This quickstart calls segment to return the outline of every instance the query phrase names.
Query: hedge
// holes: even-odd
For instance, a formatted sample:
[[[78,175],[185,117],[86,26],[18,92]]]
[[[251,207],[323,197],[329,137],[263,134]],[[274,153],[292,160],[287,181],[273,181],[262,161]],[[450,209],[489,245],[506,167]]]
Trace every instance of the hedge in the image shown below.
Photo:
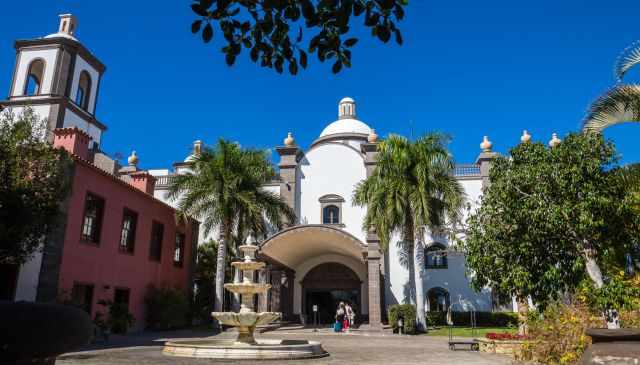
[[[75,350],[83,345],[88,344],[93,331],[93,325],[91,319],[87,313],[75,307],[55,304],[24,302],[14,302],[0,301],[0,364],[54,364],[56,355]]]
[[[190,309],[190,304],[187,295],[182,290],[167,287],[161,288],[150,286],[145,298],[146,310],[146,324],[148,328],[159,330],[165,330],[184,327],[188,324],[188,317]]]
[[[408,334],[414,334],[416,331],[416,309],[414,305],[408,304],[400,304],[396,305],[392,305],[388,307],[388,315],[389,321],[395,333],[398,329],[398,320],[401,316],[403,319],[403,333]]]
[[[481,327],[495,327],[518,326],[518,315],[514,312],[476,312],[476,326]],[[447,325],[446,318],[446,312],[436,311],[431,311],[426,313],[427,321],[428,326],[443,326]],[[454,326],[471,326],[471,312],[452,311],[452,318]]]

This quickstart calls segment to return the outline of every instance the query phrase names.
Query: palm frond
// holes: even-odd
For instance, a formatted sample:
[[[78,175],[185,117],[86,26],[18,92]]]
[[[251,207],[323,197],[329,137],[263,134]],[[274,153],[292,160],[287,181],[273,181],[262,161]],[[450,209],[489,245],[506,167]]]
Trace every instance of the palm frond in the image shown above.
[[[600,97],[591,105],[583,122],[583,131],[595,132],[597,133],[610,126],[626,122],[640,122],[640,85],[620,85],[613,88]]]
[[[627,72],[632,68],[640,63],[640,42],[636,41],[622,52],[618,58],[614,67],[614,73],[617,80],[621,81]]]

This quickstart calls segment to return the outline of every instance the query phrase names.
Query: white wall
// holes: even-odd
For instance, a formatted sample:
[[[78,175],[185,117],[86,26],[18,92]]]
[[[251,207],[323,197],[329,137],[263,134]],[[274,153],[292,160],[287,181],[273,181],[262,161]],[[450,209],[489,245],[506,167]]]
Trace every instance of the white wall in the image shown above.
[[[300,191],[300,218],[302,223],[311,224],[321,224],[321,204],[318,199],[322,196],[328,194],[337,194],[346,200],[342,204],[342,222],[346,226],[341,228],[366,243],[366,238],[362,229],[362,223],[365,213],[365,208],[353,207],[351,202],[353,191],[357,183],[366,178],[366,173],[363,158],[359,152],[343,144],[337,143],[327,143],[311,149],[300,162],[300,179],[298,184]]]
[[[24,95],[24,90],[27,77],[28,69],[32,61],[38,58],[42,58],[45,62],[43,80],[41,80],[41,87],[40,94],[50,94],[58,49],[48,49],[44,50],[24,50],[20,55],[15,76],[15,80],[11,94],[11,96],[20,96]]]
[[[36,297],[42,260],[42,252],[38,251],[34,255],[31,260],[30,260],[21,266],[17,282],[16,292],[14,301],[18,301],[22,300],[27,301],[35,301]]]
[[[448,269],[424,269],[424,276],[425,310],[428,306],[428,299],[427,294],[428,290],[434,287],[442,287],[449,292],[451,303],[457,303],[462,299],[462,304],[469,308],[471,304],[476,311],[491,311],[492,304],[490,291],[484,290],[479,293],[470,288],[468,277],[465,272],[465,257],[461,254],[453,253],[448,256]],[[385,284],[385,299],[386,305],[409,302],[409,294],[408,287],[411,283],[408,270],[399,264],[400,251],[395,244],[401,239],[397,235],[392,238],[387,255],[387,280]],[[467,196],[467,201],[470,206],[470,212],[477,210],[482,188],[481,178],[473,180],[459,180]],[[424,242],[428,245],[434,242],[439,242],[447,247],[451,244],[444,237],[433,237],[427,233]],[[455,304],[454,309],[458,309],[460,304]],[[468,214],[465,210],[465,221]]]
[[[76,114],[69,109],[66,109],[64,118],[63,127],[77,127],[82,130],[86,132],[92,139],[92,143],[94,142],[100,144],[102,131],[98,128],[92,124],[87,122],[87,121]],[[91,149],[92,145],[89,146]]]

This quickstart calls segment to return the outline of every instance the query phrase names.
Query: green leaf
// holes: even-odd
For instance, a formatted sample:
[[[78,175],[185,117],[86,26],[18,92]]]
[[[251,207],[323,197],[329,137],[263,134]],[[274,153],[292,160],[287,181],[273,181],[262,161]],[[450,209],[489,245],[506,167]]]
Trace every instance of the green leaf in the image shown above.
[[[391,36],[390,32],[388,28],[383,26],[377,26],[377,35],[378,37],[382,42],[387,43],[389,40]]]
[[[259,54],[259,48],[258,46],[254,46],[251,50],[250,52],[250,56],[253,62],[255,62],[258,60]]]
[[[301,66],[305,69],[306,69],[307,65],[307,55],[301,48],[299,51],[299,61]]]
[[[232,66],[235,62],[236,58],[236,55],[230,52],[231,53],[227,53],[225,57],[225,60],[228,66]]]
[[[340,60],[337,60],[334,64],[332,68],[332,72],[335,74],[339,73],[342,68],[342,64]]]
[[[296,62],[294,58],[293,60],[289,62],[289,71],[291,75],[296,75],[298,71],[297,63]]]
[[[191,30],[193,34],[197,33],[200,29],[203,21],[201,20],[197,20],[193,22],[191,26]]]
[[[209,15],[207,11],[200,6],[200,4],[193,4],[192,3],[191,8],[197,15],[204,17],[206,17]]]
[[[282,74],[283,70],[283,62],[284,62],[282,57],[278,57],[274,63],[275,68],[278,73],[281,74]]]
[[[403,41],[401,33],[399,29],[395,29],[395,33],[396,39],[397,44],[402,45],[403,43]]]
[[[201,8],[205,9],[209,9],[212,5],[214,1],[215,0],[199,0]]]
[[[202,37],[203,41],[206,43],[210,42],[213,37],[213,29],[211,23],[207,23],[204,29],[203,28]]]
[[[344,43],[344,46],[347,47],[351,47],[355,45],[358,41],[358,39],[356,38],[349,38],[351,39],[347,39]]]

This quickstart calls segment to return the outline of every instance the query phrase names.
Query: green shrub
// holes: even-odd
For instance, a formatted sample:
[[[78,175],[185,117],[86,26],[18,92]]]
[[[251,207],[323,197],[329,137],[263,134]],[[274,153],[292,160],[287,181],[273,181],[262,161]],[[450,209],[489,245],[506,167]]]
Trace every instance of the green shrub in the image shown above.
[[[135,323],[135,317],[129,312],[127,303],[115,303],[109,300],[101,300],[97,303],[106,307],[107,307],[108,314],[108,318],[105,323],[113,333],[122,334],[127,333],[128,329]],[[96,318],[99,322],[101,320],[100,316],[96,312]]]
[[[402,332],[408,334],[414,334],[416,331],[416,309],[414,305],[408,304],[389,305],[388,312],[389,321],[394,331],[398,331],[398,319],[402,317],[404,323]]]
[[[476,326],[481,327],[497,327],[518,326],[518,317],[516,312],[475,312]],[[427,322],[428,326],[446,326],[446,312],[435,311],[431,311],[426,313]],[[453,311],[452,316],[453,324],[456,326],[471,326],[471,312],[465,312]]]
[[[585,334],[587,328],[603,327],[603,320],[601,314],[593,311],[587,305],[579,303],[569,305],[556,303],[548,306],[542,315],[535,316],[535,312],[531,312],[527,321],[528,328],[527,339],[523,345],[521,355],[521,360],[529,361],[542,364],[577,364],[582,354],[591,342],[590,337]]]
[[[164,288],[158,288],[150,286],[145,298],[146,310],[146,324],[148,328],[159,330],[165,330],[182,327],[188,325],[189,305],[189,301],[186,294],[180,290],[166,287]]]

